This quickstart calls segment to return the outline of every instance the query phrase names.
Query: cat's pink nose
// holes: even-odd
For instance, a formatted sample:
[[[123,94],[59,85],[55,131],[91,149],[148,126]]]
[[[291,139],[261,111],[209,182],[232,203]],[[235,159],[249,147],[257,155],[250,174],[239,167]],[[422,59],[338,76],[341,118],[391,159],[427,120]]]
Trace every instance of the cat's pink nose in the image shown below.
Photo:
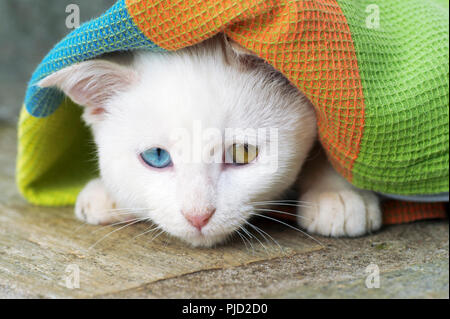
[[[208,209],[200,211],[188,212],[181,211],[190,224],[197,228],[199,230],[201,230],[209,221],[211,217],[214,213],[215,212],[215,208],[211,209]]]

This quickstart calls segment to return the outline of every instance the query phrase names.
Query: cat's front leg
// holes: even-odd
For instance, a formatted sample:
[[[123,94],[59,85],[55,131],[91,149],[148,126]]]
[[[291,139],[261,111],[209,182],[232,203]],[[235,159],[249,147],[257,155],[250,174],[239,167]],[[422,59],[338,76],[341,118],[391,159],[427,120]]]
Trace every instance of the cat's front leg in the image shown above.
[[[309,232],[332,237],[348,236],[351,237],[363,235],[379,229],[382,223],[382,219],[378,197],[373,192],[357,189],[349,183],[336,172],[328,162],[322,153],[313,163],[306,163],[303,172],[300,176],[300,186],[301,194],[300,199],[306,207],[300,207],[298,211],[298,224]]]
[[[109,195],[101,179],[97,178],[89,182],[78,195],[75,206],[75,214],[78,219],[89,224],[102,225],[110,224],[116,222],[125,221],[134,218],[130,215],[116,210],[117,205],[114,199]]]

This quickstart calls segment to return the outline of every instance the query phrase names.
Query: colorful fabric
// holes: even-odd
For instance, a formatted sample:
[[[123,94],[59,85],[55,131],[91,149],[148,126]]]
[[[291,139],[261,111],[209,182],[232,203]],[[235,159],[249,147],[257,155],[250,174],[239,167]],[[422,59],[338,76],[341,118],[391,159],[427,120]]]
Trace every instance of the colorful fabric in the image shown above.
[[[448,4],[446,0],[411,0],[403,1],[381,0],[223,0],[120,0],[99,18],[86,23],[71,33],[53,48],[38,67],[30,81],[19,123],[19,149],[17,169],[17,182],[22,194],[32,203],[47,205],[73,204],[82,186],[95,175],[96,166],[91,157],[88,129],[80,122],[80,110],[54,88],[41,89],[35,85],[42,78],[69,65],[117,50],[147,49],[153,51],[177,50],[197,43],[221,32],[267,61],[280,71],[308,97],[315,106],[318,121],[319,137],[334,167],[354,186],[387,194],[408,195],[430,195],[449,192],[449,61],[449,27]]]
[[[390,200],[383,203],[382,207],[383,211],[383,224],[386,225],[399,224],[417,221],[427,219],[443,219],[447,218],[447,210],[446,203],[439,202],[435,203],[421,203]]]

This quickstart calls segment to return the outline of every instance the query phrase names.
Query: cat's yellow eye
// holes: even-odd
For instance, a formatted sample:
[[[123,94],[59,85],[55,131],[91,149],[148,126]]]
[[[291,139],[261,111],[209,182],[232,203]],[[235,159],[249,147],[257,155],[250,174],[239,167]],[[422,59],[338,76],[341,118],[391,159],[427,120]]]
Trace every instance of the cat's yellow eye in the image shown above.
[[[232,158],[232,162],[233,164],[242,165],[247,164],[255,160],[255,159],[258,155],[258,149],[256,146],[247,144],[242,144],[236,143],[231,146],[230,147],[228,152],[231,158]]]

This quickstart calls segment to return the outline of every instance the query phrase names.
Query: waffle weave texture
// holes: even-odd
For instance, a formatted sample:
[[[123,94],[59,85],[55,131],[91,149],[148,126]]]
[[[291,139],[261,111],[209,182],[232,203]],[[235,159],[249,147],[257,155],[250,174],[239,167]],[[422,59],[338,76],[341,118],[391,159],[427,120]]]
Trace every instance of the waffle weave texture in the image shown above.
[[[449,188],[449,68],[448,59],[449,39],[448,2],[443,0],[409,0],[403,1],[381,0],[309,0],[232,0],[219,1],[207,0],[121,0],[99,18],[86,23],[71,33],[53,48],[38,67],[30,81],[19,123],[19,151],[17,167],[17,181],[22,194],[32,203],[47,205],[73,204],[82,186],[96,174],[88,131],[80,120],[80,109],[54,88],[40,89],[35,84],[49,74],[69,65],[99,56],[104,53],[120,50],[146,49],[154,51],[176,50],[201,42],[221,31],[277,68],[310,99],[316,110],[320,140],[336,170],[355,186],[387,194],[416,195],[446,193]]]

